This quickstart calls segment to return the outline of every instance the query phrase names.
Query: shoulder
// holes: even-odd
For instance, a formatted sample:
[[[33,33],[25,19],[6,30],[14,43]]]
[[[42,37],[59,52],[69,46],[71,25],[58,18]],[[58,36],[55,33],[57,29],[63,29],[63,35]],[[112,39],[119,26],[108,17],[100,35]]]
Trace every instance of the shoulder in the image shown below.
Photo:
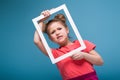
[[[93,44],[93,43],[87,40],[83,40],[83,42],[85,45],[89,44]],[[80,44],[79,40],[75,40],[74,42],[73,40],[73,43]]]
[[[92,42],[87,40],[83,40],[84,44],[87,45],[94,45],[94,46],[96,45]]]
[[[86,47],[87,48],[83,51],[87,52],[91,52],[90,51],[95,49],[96,47],[96,45],[92,42],[87,40],[83,40],[84,43]]]

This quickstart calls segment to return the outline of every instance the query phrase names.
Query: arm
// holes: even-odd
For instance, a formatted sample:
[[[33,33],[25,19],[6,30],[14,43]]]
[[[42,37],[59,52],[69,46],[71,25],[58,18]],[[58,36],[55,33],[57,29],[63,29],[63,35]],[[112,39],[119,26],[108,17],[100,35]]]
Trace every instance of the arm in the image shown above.
[[[43,44],[39,35],[37,31],[35,31],[34,36],[34,42],[37,47],[46,55],[48,56],[47,52]],[[42,15],[44,15],[44,18],[39,21],[39,25],[40,25],[43,32],[44,32],[44,30],[45,26],[44,21],[49,18],[50,14],[48,10],[47,10],[43,12],[42,11]]]
[[[34,37],[34,42],[37,47],[46,55],[47,55],[47,52],[42,42],[40,37],[39,36],[38,32],[36,31],[35,30]],[[44,23],[42,22],[40,22],[39,25],[43,26]]]
[[[104,63],[102,58],[101,57],[95,50],[91,50],[89,53],[81,52],[79,52],[73,55],[72,58],[75,60],[79,60],[84,59],[91,63],[91,64],[98,65],[102,65]]]
[[[84,59],[85,59],[91,63],[97,65],[102,65],[104,63],[103,60],[99,54],[94,50],[93,50],[89,52],[89,55],[88,53],[84,53]]]

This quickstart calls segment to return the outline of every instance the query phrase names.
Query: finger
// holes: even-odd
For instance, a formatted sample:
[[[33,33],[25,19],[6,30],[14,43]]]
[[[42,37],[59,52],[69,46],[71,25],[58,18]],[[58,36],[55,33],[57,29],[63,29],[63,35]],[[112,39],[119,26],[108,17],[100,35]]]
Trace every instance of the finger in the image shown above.
[[[72,56],[73,59],[77,59],[79,55],[75,54]]]
[[[72,58],[75,60],[79,60],[83,58],[83,55],[80,53],[75,53],[77,54],[73,54]]]
[[[73,60],[78,60],[79,59],[78,55],[77,57],[72,57]]]
[[[79,53],[75,53],[77,54],[73,54],[73,57],[78,57],[79,55]]]
[[[43,11],[42,10],[41,15],[44,15],[45,11]]]
[[[47,12],[46,10],[44,11],[42,11],[41,14],[45,16]]]
[[[45,11],[45,16],[50,16],[50,11],[48,10]]]

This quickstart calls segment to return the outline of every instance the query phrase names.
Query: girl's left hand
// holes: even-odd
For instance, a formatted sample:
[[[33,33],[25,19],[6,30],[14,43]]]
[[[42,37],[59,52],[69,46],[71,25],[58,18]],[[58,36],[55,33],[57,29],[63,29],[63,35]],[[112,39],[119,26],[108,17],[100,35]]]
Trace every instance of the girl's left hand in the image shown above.
[[[78,52],[74,54],[70,57],[74,60],[80,60],[84,58],[84,54],[86,53],[83,52]]]

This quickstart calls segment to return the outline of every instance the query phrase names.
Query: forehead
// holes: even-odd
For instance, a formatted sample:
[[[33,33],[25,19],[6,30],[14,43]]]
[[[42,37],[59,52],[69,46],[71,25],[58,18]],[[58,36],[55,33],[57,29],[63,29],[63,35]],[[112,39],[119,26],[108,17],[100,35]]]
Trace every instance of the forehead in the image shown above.
[[[48,26],[51,27],[51,26],[55,27],[59,26],[63,26],[63,24],[62,23],[58,21],[59,22],[53,22]]]
[[[60,27],[66,27],[64,26],[63,25],[61,22],[52,22],[48,27],[47,31],[48,30],[53,29]]]

